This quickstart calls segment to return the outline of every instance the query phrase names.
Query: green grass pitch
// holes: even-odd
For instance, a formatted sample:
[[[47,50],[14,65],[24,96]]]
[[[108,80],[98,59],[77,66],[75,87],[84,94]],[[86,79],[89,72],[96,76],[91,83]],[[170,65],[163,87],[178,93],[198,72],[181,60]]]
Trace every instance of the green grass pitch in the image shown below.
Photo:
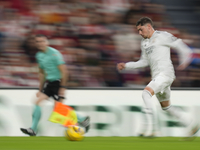
[[[180,141],[180,138],[174,137],[160,137],[151,139],[147,139],[136,137],[85,137],[84,141],[80,141],[74,142],[68,141],[63,137],[0,137],[0,150],[199,150],[200,148],[200,137],[196,138],[192,141]]]

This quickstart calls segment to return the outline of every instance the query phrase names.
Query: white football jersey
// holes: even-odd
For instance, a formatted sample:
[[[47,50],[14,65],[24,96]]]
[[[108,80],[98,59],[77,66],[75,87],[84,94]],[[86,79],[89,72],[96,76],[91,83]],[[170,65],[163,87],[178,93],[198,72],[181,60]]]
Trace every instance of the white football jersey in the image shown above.
[[[190,61],[191,57],[191,50],[186,44],[182,42],[182,40],[177,38],[171,34],[167,32],[163,31],[155,31],[151,37],[150,39],[145,39],[143,38],[141,42],[141,49],[142,51],[140,60],[136,62],[130,62],[126,63],[125,68],[125,70],[150,66],[152,78],[155,78],[157,75],[162,74],[170,77],[171,78],[175,78],[174,68],[171,59],[170,52],[170,48],[176,49],[179,55],[180,64]]]

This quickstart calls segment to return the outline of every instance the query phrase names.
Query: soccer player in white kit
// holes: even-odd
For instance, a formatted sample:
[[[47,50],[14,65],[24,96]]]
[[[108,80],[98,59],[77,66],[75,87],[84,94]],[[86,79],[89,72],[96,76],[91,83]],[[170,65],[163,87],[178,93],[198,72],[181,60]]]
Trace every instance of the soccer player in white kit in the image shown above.
[[[185,126],[189,126],[191,123],[191,119],[184,117],[182,113],[177,109],[170,104],[170,87],[173,82],[175,78],[175,73],[173,65],[171,60],[170,53],[170,48],[176,49],[179,55],[180,64],[177,69],[182,70],[186,68],[190,62],[192,53],[189,47],[179,39],[167,32],[154,30],[153,23],[151,19],[147,17],[142,17],[136,24],[137,29],[139,33],[143,38],[141,42],[141,56],[140,60],[136,62],[118,63],[117,68],[119,71],[124,70],[128,70],[150,66],[152,78],[151,82],[147,85],[143,91],[142,96],[143,100],[145,104],[147,117],[150,118],[150,122],[148,122],[148,126],[152,126],[153,122],[153,107],[151,98],[155,94],[158,99],[163,110],[178,118]],[[191,129],[190,136],[194,135],[199,129],[198,124],[194,124]],[[153,133],[153,127],[152,127],[146,136],[151,136]]]

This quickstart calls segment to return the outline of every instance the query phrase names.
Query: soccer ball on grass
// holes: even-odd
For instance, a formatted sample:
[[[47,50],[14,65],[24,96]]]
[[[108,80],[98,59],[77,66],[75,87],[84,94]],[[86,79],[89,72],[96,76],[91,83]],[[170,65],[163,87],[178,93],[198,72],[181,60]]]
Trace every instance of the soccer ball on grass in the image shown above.
[[[85,133],[83,128],[82,128],[78,126],[72,126],[68,127],[65,131],[65,136],[67,140],[74,141],[79,141],[83,140],[84,136],[84,132]]]

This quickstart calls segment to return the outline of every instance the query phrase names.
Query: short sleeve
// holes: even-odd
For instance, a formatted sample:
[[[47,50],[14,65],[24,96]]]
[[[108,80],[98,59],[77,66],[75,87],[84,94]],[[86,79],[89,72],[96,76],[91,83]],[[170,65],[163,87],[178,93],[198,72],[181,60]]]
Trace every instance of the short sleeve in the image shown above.
[[[44,68],[40,60],[39,55],[40,54],[36,54],[35,59],[36,57],[36,61],[38,64],[39,68],[44,69]]]
[[[176,47],[177,40],[178,42],[180,39],[169,33],[165,33],[164,36],[164,40],[163,41],[164,45],[174,48]]]
[[[169,33],[166,35],[166,39],[165,41],[166,45],[170,47],[175,49],[178,52],[179,56],[179,63],[181,64],[186,62],[190,62],[192,54],[192,52],[190,48],[180,39],[176,37]]]
[[[56,65],[66,64],[65,63],[63,57],[61,53],[57,52],[58,53],[53,54],[54,61]]]

